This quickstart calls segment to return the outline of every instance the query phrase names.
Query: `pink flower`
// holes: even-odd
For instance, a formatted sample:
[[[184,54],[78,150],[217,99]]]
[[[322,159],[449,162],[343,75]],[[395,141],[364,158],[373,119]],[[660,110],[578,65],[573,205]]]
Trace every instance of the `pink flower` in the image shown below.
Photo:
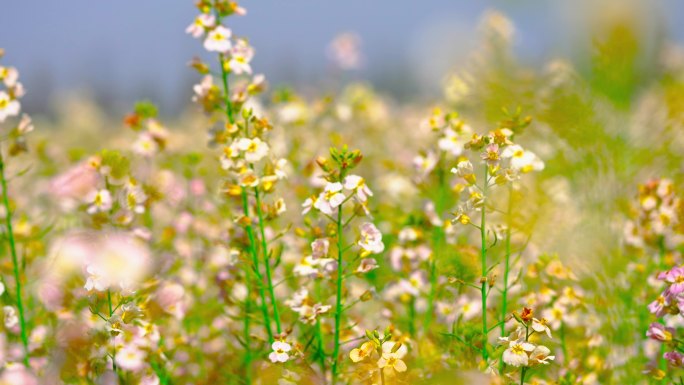
[[[666,293],[662,293],[664,294],[659,295],[657,299],[649,304],[648,308],[651,313],[656,315],[657,317],[661,317],[667,313],[666,308],[670,305],[669,297]]]
[[[232,46],[230,39],[232,34],[231,30],[222,26],[219,26],[209,32],[205,40],[204,45],[205,49],[211,52],[227,53],[231,50]]]
[[[215,24],[215,16],[210,14],[200,14],[194,21],[191,25],[187,27],[186,32],[195,38],[198,38],[202,36],[208,28],[212,28]]]
[[[666,282],[672,283],[668,290],[671,294],[676,295],[684,292],[684,267],[675,267],[666,273],[665,278]]]
[[[673,366],[680,367],[684,364],[684,354],[681,353],[676,351],[671,351],[673,352],[668,352],[664,353],[663,357]]]
[[[670,341],[673,339],[673,335],[675,331],[673,328],[667,327],[659,323],[655,322],[650,325],[648,330],[646,336],[651,339],[664,342]]]

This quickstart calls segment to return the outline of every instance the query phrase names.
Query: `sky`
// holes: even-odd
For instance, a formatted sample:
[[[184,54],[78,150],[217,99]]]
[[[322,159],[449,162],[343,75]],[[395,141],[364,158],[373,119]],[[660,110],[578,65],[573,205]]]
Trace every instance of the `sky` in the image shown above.
[[[493,9],[500,10],[511,18],[516,27],[515,48],[517,54],[531,61],[540,61],[554,57],[571,54],[574,42],[581,40],[587,21],[595,14],[598,0],[547,1],[535,0],[246,0],[240,3],[248,9],[247,17],[230,18],[229,26],[236,35],[248,37],[256,50],[253,66],[275,84],[311,85],[323,81],[330,72],[330,64],[325,54],[327,45],[340,32],[353,31],[361,37],[365,68],[349,76],[369,80],[381,88],[396,89],[395,79],[409,75],[422,84],[436,84],[448,69],[463,61],[476,44],[478,23],[484,13]],[[189,100],[196,75],[186,66],[191,57],[203,54],[202,44],[183,32],[197,13],[192,0],[7,0],[0,15],[0,46],[6,50],[5,63],[18,67],[28,92],[25,102],[29,111],[47,108],[50,100],[73,91],[95,90],[99,101],[111,107],[125,106],[140,98],[148,98],[161,102],[163,109],[177,109]],[[675,0],[612,0],[641,5],[652,24],[665,28],[672,39],[680,44],[684,40],[684,27],[680,20],[684,14],[684,2]]]

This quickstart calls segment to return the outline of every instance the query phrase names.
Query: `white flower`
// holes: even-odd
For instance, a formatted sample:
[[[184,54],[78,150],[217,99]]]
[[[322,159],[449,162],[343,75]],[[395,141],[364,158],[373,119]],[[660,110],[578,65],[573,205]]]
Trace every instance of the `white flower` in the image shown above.
[[[219,26],[209,32],[204,42],[204,48],[211,52],[227,53],[231,49],[232,45],[229,39],[232,35],[231,30],[222,26]]]
[[[348,175],[344,180],[344,188],[348,190],[354,191],[360,202],[365,202],[369,196],[373,196],[372,191],[366,186],[364,178],[356,175]]]
[[[6,67],[0,66],[0,81],[4,82],[5,86],[9,88],[13,87],[17,84],[19,73],[16,68],[12,67]]]
[[[530,355],[530,359],[532,364],[548,364],[555,359],[555,356],[549,355],[550,351],[547,347],[539,345],[534,349]]]
[[[422,175],[427,175],[433,170],[437,163],[437,158],[433,152],[429,152],[424,156],[418,155],[413,158],[413,165],[416,170]]]
[[[232,72],[238,75],[245,73],[250,74],[252,73],[250,62],[253,56],[253,49],[249,45],[245,39],[239,39],[235,45],[231,50],[231,57],[228,63],[228,69]]]
[[[529,360],[528,352],[532,352],[536,347],[532,344],[521,340],[515,341],[509,341],[509,347],[503,352],[503,360],[506,364],[517,367],[522,366],[528,366]]]
[[[97,290],[95,291],[105,291],[109,287],[109,283],[104,276],[103,272],[100,269],[93,265],[88,265],[86,268],[86,272],[88,273],[88,277],[84,286],[87,291]]]
[[[381,253],[384,249],[384,245],[382,241],[382,234],[373,223],[367,222],[361,225],[361,231],[360,238],[357,244],[364,250],[364,254],[376,254]]]
[[[476,316],[480,314],[482,307],[482,302],[479,300],[474,300],[464,295],[458,298],[458,300],[456,303],[456,313],[461,316],[462,316],[464,321],[470,320]]]
[[[329,248],[329,240],[326,238],[319,238],[312,242],[311,245],[313,255],[313,258],[319,258],[327,256]]]
[[[269,359],[274,363],[281,362],[287,362],[289,358],[289,354],[287,353],[291,351],[291,345],[285,342],[281,341],[275,341],[272,345],[272,351],[269,355]]]
[[[535,332],[542,333],[546,333],[549,338],[552,338],[550,329],[548,325],[548,321],[544,318],[541,318],[541,320],[534,318],[533,317],[532,328]]]
[[[345,201],[346,197],[342,192],[343,186],[340,182],[336,182],[332,183],[327,183],[323,191],[316,200],[312,206],[327,215],[332,215],[341,204]]]
[[[86,210],[90,214],[94,214],[100,212],[105,212],[109,211],[112,207],[112,197],[110,192],[105,189],[97,190],[92,192],[88,195],[87,200],[90,204],[89,208]]]
[[[501,157],[505,159],[510,157],[511,168],[522,172],[539,171],[544,168],[544,164],[534,153],[524,150],[520,145],[512,145],[505,148],[501,153]]]
[[[8,117],[18,115],[20,111],[20,103],[16,100],[11,99],[9,95],[5,91],[0,91],[0,123],[4,122]]]
[[[215,25],[215,16],[211,14],[202,14],[198,15],[192,24],[186,28],[185,32],[189,34],[195,38],[199,38],[204,34],[206,29],[211,28]]]
[[[372,270],[379,268],[379,267],[376,260],[372,258],[365,258],[363,259],[362,259],[359,265],[356,270],[356,273],[362,273],[360,274],[366,273]]]
[[[4,323],[6,328],[11,328],[15,327],[18,323],[19,321],[16,310],[11,306],[4,306],[3,309],[4,319]]]
[[[451,154],[455,156],[459,156],[463,153],[465,144],[469,141],[466,135],[460,135],[450,128],[447,128],[444,132],[444,136],[438,140],[438,147],[443,151]]]
[[[269,151],[269,147],[267,143],[263,142],[261,139],[257,138],[249,139],[251,138],[240,138],[237,142],[238,149],[244,153],[245,160],[250,163],[253,163],[257,162],[267,155]]]
[[[127,345],[116,352],[115,361],[118,366],[126,370],[135,371],[142,370],[145,366],[145,353],[134,345]]]
[[[397,346],[398,342],[389,341],[382,343],[382,355],[377,363],[378,367],[382,369],[389,368],[393,369],[397,372],[404,372],[408,369],[402,358],[406,355],[407,351],[406,345],[400,344],[402,345]]]

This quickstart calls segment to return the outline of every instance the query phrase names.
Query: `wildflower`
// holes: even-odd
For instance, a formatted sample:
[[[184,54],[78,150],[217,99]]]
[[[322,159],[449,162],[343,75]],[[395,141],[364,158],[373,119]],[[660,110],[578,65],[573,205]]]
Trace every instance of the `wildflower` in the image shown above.
[[[19,323],[19,319],[16,311],[14,307],[10,306],[4,306],[3,309],[4,320],[4,324],[6,328],[11,329],[18,325]]]
[[[538,364],[548,364],[555,359],[555,356],[551,355],[550,356],[551,350],[544,346],[540,345],[535,347],[535,348],[531,353],[529,357],[531,365]]]
[[[672,341],[673,337],[675,331],[674,328],[668,327],[656,322],[650,324],[649,329],[645,335],[651,339],[659,341],[664,342]]]
[[[272,345],[272,351],[269,355],[269,359],[274,363],[281,362],[287,362],[289,358],[288,352],[290,352],[292,348],[291,345],[286,342],[282,341],[275,341]]]
[[[480,314],[482,307],[481,301],[472,299],[464,295],[460,296],[456,303],[456,314],[462,317],[464,321],[470,320]]]
[[[427,175],[434,169],[436,165],[438,160],[436,156],[432,152],[428,152],[426,155],[422,156],[423,155],[418,155],[413,158],[413,165],[416,170],[423,176]]]
[[[197,38],[201,37],[207,29],[214,27],[216,20],[214,15],[210,14],[202,14],[197,16],[193,23],[187,27],[185,32],[191,35],[192,37]]]
[[[408,368],[402,359],[406,354],[407,350],[405,345],[397,342],[387,341],[382,344],[382,355],[377,363],[378,367],[384,370],[388,368],[398,372],[405,372]]]
[[[544,164],[534,153],[524,150],[520,145],[512,145],[507,147],[501,152],[501,157],[505,159],[510,159],[510,164],[513,169],[526,173],[532,171],[539,171],[544,168]]]
[[[111,194],[106,188],[101,190],[94,191],[86,198],[91,204],[87,210],[88,214],[94,214],[100,212],[105,212],[109,211],[112,207],[113,202]]]
[[[109,282],[105,278],[102,271],[94,265],[90,265],[86,267],[88,275],[84,288],[88,291],[96,290],[97,291],[104,291],[109,287]]]
[[[250,62],[253,56],[253,49],[249,45],[245,39],[238,39],[236,43],[232,48],[230,54],[230,60],[225,64],[226,70],[238,75],[245,73],[250,74],[252,73]]]
[[[670,304],[669,297],[664,295],[665,293],[659,295],[656,299],[648,305],[648,308],[651,313],[656,315],[657,317],[661,317],[665,315]]]
[[[354,363],[359,362],[370,356],[375,350],[375,346],[374,342],[370,341],[365,341],[359,348],[355,348],[351,350],[350,354],[350,358]]]
[[[367,201],[368,197],[373,195],[372,191],[369,189],[365,183],[365,181],[362,177],[355,175],[348,175],[344,180],[344,189],[350,190],[354,192],[359,201],[363,202]]]
[[[449,153],[454,156],[460,156],[463,152],[468,139],[465,139],[463,135],[460,135],[450,128],[447,128],[444,132],[444,137],[440,138],[438,142],[439,148],[443,151]]]
[[[485,149],[485,151],[481,154],[481,158],[486,161],[488,165],[493,166],[497,165],[500,159],[499,150],[499,146],[496,144],[489,144]]]
[[[240,138],[237,143],[237,148],[244,153],[245,160],[250,163],[254,163],[257,162],[267,155],[269,151],[269,145],[258,138],[248,139],[250,138]]]
[[[8,117],[15,116],[19,114],[20,110],[20,103],[16,100],[12,99],[6,92],[0,90],[0,123],[4,122]]]
[[[0,80],[4,83],[6,87],[11,88],[15,87],[18,81],[19,73],[17,69],[13,67],[8,67],[0,66]]]
[[[671,284],[668,290],[672,295],[676,295],[684,293],[684,266],[679,267],[675,267],[668,271],[665,276],[665,280]]]
[[[671,365],[676,367],[680,367],[684,366],[684,354],[681,353],[677,351],[670,351],[672,352],[667,352],[663,354],[663,356]]]
[[[363,274],[375,269],[379,268],[379,267],[376,260],[372,258],[365,258],[361,260],[361,261],[355,272],[361,274]]]
[[[145,353],[137,347],[135,345],[129,344],[118,350],[115,357],[115,361],[118,366],[126,370],[135,371],[139,371],[145,367]]]
[[[548,321],[544,318],[539,319],[535,318],[532,319],[532,324],[531,326],[534,331],[540,333],[546,333],[549,338],[551,338],[551,334],[550,329],[548,325]]]
[[[331,42],[327,49],[328,57],[340,68],[344,70],[358,69],[361,65],[360,38],[357,34],[347,32],[339,35]]]
[[[529,362],[529,358],[528,353],[534,351],[536,347],[532,344],[521,340],[516,341],[510,341],[509,346],[503,353],[503,360],[506,364],[517,367],[522,366],[528,366]]]
[[[363,254],[367,255],[370,254],[376,254],[381,253],[384,249],[384,245],[382,241],[382,234],[373,223],[367,222],[361,225],[361,231],[360,238],[357,244],[363,249]]]
[[[231,30],[220,25],[215,28],[209,32],[204,42],[205,49],[211,52],[228,53],[232,46],[231,42],[229,40],[232,34]]]
[[[329,240],[325,238],[319,238],[311,243],[312,255],[315,258],[321,258],[327,256],[329,247]]]
[[[342,193],[343,185],[337,181],[326,185],[324,190],[312,205],[323,213],[331,216],[345,200],[346,196]]]

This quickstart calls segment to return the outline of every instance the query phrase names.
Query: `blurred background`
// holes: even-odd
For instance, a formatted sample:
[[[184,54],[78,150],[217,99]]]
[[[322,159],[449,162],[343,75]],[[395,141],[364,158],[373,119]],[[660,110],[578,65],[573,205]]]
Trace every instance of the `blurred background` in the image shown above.
[[[455,1],[451,0],[411,1],[350,0],[342,2],[324,2],[312,0],[264,1],[242,1],[248,12],[248,18],[232,18],[234,34],[248,36],[257,53],[253,64],[257,72],[265,73],[272,84],[290,84],[300,88],[325,86],[332,69],[325,49],[339,33],[353,32],[360,37],[362,55],[359,69],[343,74],[346,78],[367,80],[382,92],[402,100],[413,100],[438,96],[441,82],[448,70],[462,63],[477,44],[478,24],[485,12],[494,8],[507,15],[515,26],[513,45],[516,57],[526,65],[539,66],[555,57],[567,58],[581,71],[591,71],[586,63],[592,48],[592,33],[602,24],[606,14],[629,13],[640,44],[638,54],[647,62],[665,41],[679,43],[684,40],[684,26],[677,22],[677,16],[684,14],[684,2],[673,0],[626,0],[610,1],[580,0],[561,2],[526,0]],[[125,112],[135,100],[146,98],[160,103],[162,115],[175,116],[188,105],[196,75],[185,66],[192,57],[203,52],[202,45],[183,32],[197,14],[192,1],[144,0],[91,1],[86,0],[51,1],[24,0],[4,2],[0,18],[0,46],[7,50],[6,62],[20,69],[28,92],[23,102],[26,112],[44,114],[53,112],[55,99],[74,94],[85,95],[112,113]]]

